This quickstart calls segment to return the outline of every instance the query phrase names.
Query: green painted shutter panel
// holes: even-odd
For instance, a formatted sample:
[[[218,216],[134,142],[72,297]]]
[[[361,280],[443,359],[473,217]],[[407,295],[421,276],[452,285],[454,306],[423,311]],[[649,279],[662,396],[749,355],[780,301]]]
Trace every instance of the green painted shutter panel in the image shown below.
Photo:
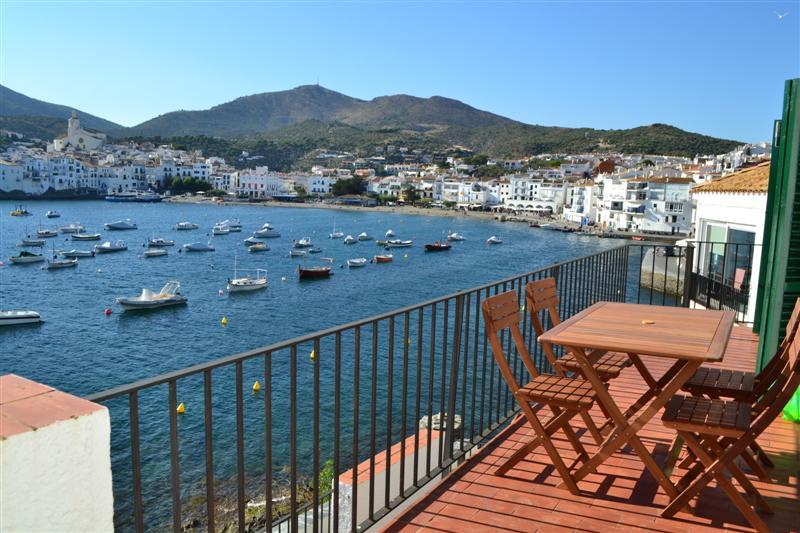
[[[773,147],[767,205],[767,213],[761,263],[762,267],[759,283],[756,311],[758,315],[757,326],[760,337],[757,367],[761,370],[774,354],[796,300],[800,295],[800,188],[797,183],[800,165],[800,118],[798,93],[800,89],[800,78],[786,81],[782,120],[776,125]]]

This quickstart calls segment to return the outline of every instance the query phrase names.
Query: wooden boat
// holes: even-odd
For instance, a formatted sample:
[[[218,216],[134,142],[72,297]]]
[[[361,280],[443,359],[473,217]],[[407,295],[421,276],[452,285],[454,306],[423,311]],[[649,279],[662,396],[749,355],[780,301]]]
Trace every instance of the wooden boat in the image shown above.
[[[74,233],[70,236],[73,241],[95,241],[100,240],[101,236],[99,233]]]
[[[58,259],[48,260],[46,264],[46,269],[49,270],[68,268],[77,266],[78,262],[78,258],[69,258],[65,259]]]
[[[435,243],[429,244],[424,245],[426,252],[432,252],[447,251],[451,249],[451,244],[444,242],[436,241]]]
[[[393,255],[391,254],[387,254],[383,255],[376,255],[373,259],[375,263],[391,263],[393,260]]]
[[[255,276],[247,275],[238,278],[238,273],[235,268],[234,277],[229,279],[227,283],[227,289],[229,293],[240,292],[249,292],[262,289],[267,287],[267,277],[266,270],[261,269],[257,269]]]
[[[329,278],[332,274],[332,266],[304,267],[300,266],[298,269],[299,279],[303,280],[310,279],[316,279]]]

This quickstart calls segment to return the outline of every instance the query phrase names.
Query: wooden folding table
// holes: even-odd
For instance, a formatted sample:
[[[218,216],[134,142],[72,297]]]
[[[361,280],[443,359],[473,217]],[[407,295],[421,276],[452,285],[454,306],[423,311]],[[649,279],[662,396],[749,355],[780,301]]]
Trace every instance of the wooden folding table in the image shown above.
[[[675,498],[679,493],[636,434],[670,399],[703,363],[722,361],[734,321],[735,312],[608,302],[598,302],[541,335],[538,341],[559,345],[573,353],[585,378],[590,381],[600,403],[609,419],[604,429],[607,436],[596,453],[575,472],[574,479],[579,481],[591,473],[617,450],[629,443],[670,498]],[[611,351],[627,353],[649,388],[645,393],[623,413],[616,404],[591,364],[601,356]],[[641,360],[642,355],[662,357],[676,360],[659,380],[652,376]]]

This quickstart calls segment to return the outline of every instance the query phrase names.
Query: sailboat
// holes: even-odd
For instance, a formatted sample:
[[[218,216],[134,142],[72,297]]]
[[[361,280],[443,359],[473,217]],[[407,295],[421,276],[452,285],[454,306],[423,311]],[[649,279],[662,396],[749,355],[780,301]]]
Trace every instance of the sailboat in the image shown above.
[[[55,248],[55,244],[54,243],[52,252],[53,256],[52,259],[47,259],[45,267],[48,270],[61,269],[65,268],[74,267],[78,265],[78,259],[75,257],[59,259],[58,257],[58,253]]]
[[[235,257],[234,270],[234,277],[227,280],[227,289],[229,293],[240,292],[246,292],[253,291],[265,288],[267,285],[267,279],[266,270],[260,269],[256,269],[254,277],[250,275],[246,275],[242,277],[238,277],[237,260]]]
[[[331,234],[330,232],[330,238],[333,239],[338,239],[344,237],[344,233],[336,230],[335,222],[334,221],[333,230]]]

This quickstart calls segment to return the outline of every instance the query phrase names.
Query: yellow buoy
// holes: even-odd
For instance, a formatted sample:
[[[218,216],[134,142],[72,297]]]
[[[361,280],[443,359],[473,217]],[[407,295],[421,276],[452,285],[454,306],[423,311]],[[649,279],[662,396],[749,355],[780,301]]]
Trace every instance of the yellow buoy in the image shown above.
[[[313,349],[310,353],[310,358],[312,361],[315,360],[315,352]]]
[[[184,414],[185,412],[185,405],[182,401],[177,407],[176,410],[178,414]]]
[[[258,380],[256,380],[252,387],[253,393],[257,393],[259,392],[261,388],[260,383]]]
[[[221,320],[221,324],[222,326],[226,326],[228,322],[227,317],[223,316]]]

